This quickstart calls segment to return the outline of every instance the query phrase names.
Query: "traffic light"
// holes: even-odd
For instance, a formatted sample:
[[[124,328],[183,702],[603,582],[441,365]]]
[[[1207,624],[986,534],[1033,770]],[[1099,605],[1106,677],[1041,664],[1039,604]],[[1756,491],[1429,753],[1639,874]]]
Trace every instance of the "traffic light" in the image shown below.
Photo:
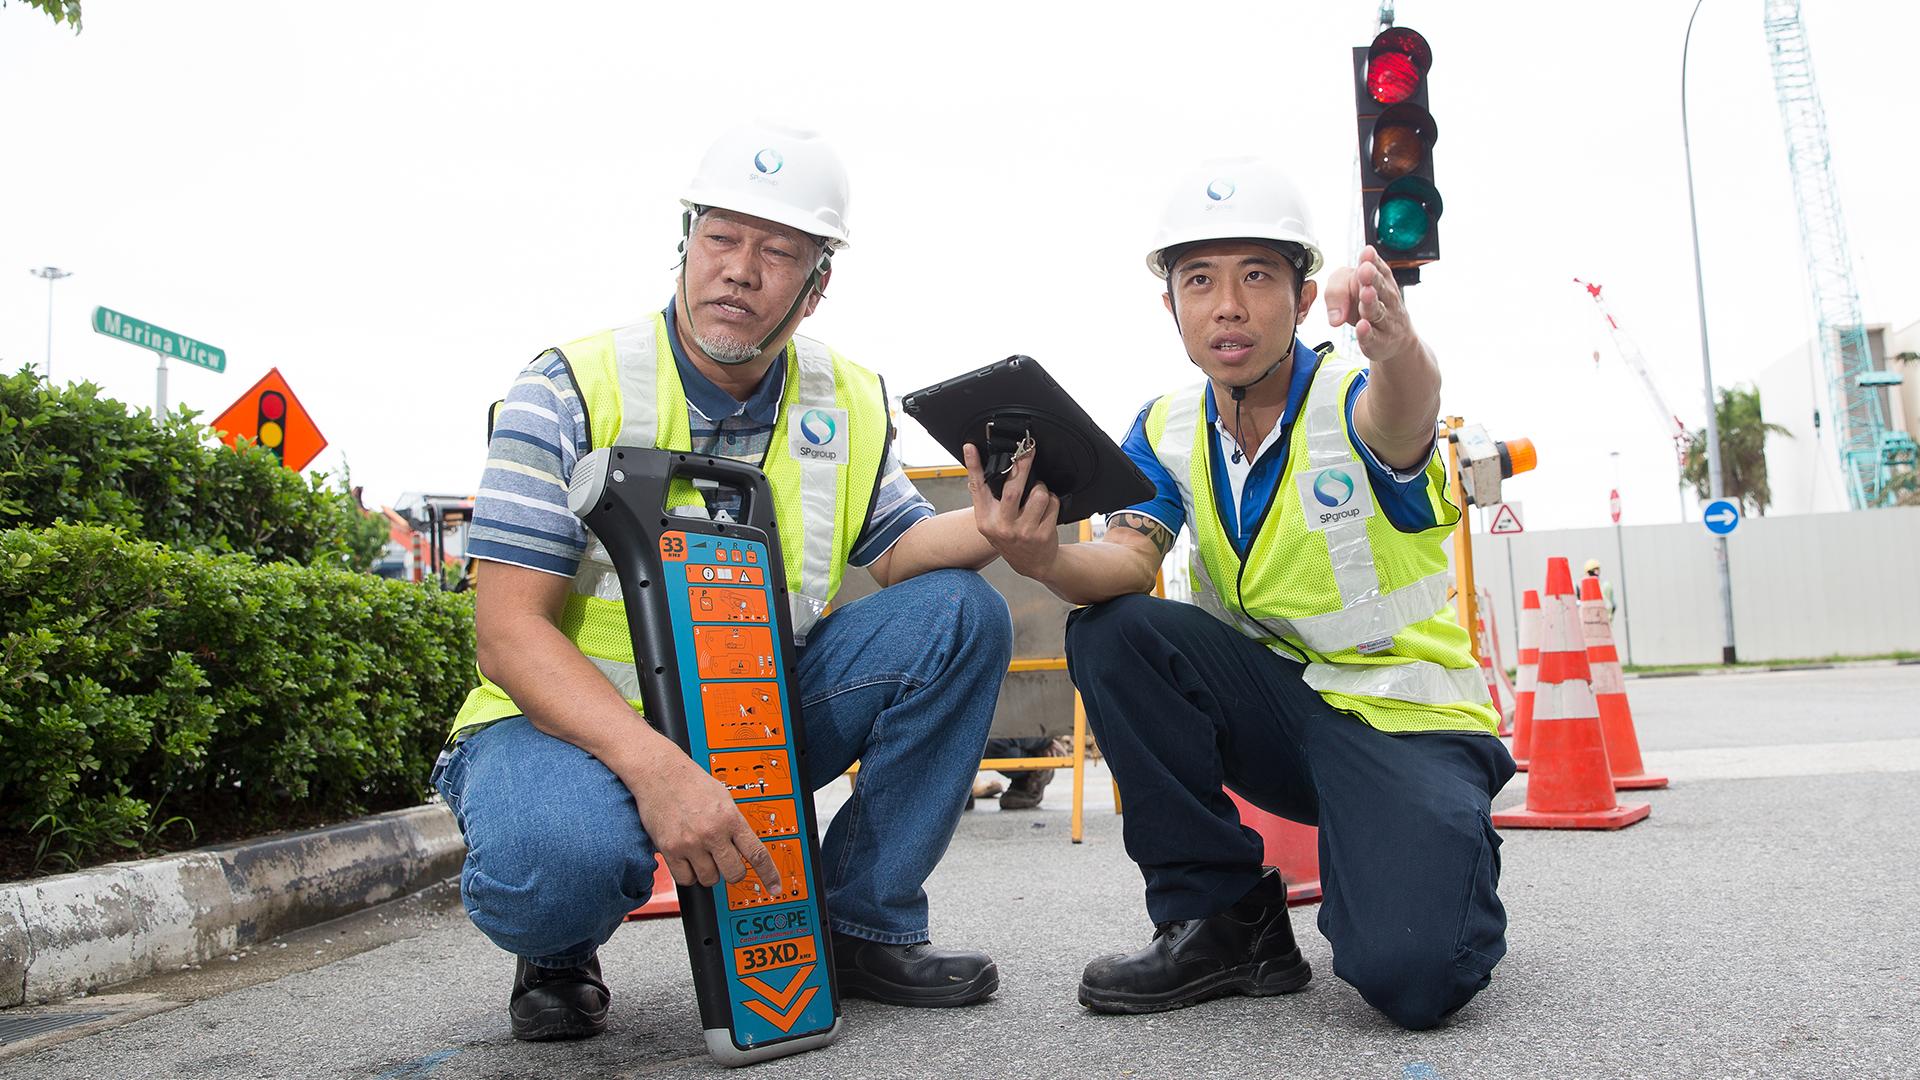
[[[284,447],[286,439],[286,421],[287,409],[285,396],[278,391],[266,390],[259,395],[258,408],[257,443],[284,461]]]
[[[1437,222],[1444,207],[1434,180],[1432,153],[1438,130],[1429,108],[1427,78],[1433,60],[1430,47],[1422,35],[1407,27],[1387,27],[1367,46],[1353,49],[1363,217],[1366,241],[1384,256],[1401,284],[1418,283],[1420,266],[1440,258]]]

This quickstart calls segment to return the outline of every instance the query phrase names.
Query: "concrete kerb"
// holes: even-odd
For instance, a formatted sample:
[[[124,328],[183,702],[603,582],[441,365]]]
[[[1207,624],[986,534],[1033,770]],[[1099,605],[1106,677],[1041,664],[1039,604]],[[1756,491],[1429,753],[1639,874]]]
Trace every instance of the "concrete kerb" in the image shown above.
[[[466,848],[447,808],[434,804],[376,815],[331,827],[218,846],[149,860],[111,864],[61,876],[0,885],[0,1007],[63,998],[221,955],[412,892],[458,873]]]
[[[1830,670],[1834,669],[1909,666],[1920,665],[1920,659],[1878,659],[1876,660],[1782,663],[1769,665],[1750,665],[1726,667],[1713,667],[1666,671],[1630,672],[1624,674],[1625,679],[1657,679],[1702,676]]]

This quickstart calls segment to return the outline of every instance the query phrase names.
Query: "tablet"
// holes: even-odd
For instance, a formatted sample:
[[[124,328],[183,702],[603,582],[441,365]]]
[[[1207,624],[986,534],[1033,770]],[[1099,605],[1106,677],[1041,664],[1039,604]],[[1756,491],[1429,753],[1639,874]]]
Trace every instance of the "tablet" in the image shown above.
[[[1030,356],[1015,356],[904,396],[903,408],[958,460],[964,461],[963,446],[970,442],[981,449],[989,486],[997,498],[1017,456],[1029,447],[1035,461],[1028,488],[1037,479],[1060,499],[1060,523],[1067,524],[1153,499],[1155,487],[1124,452]]]

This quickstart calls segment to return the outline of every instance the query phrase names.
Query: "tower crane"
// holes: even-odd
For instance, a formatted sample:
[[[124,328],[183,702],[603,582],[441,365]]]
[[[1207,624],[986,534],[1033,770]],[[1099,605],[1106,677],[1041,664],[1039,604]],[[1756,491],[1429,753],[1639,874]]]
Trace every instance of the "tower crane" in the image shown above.
[[[1596,304],[1607,325],[1615,347],[1628,367],[1639,379],[1665,430],[1673,441],[1677,464],[1683,473],[1693,435],[1668,405],[1653,378],[1645,358],[1634,340],[1621,327],[1611,313],[1602,295],[1602,286],[1576,278],[1574,282],[1582,286]]]
[[[1799,0],[1766,0],[1764,18],[1818,325],[1817,340],[1829,386],[1835,438],[1851,506],[1857,509],[1885,504],[1895,469],[1913,467],[1920,455],[1912,436],[1887,426],[1881,403],[1882,387],[1899,384],[1899,375],[1875,368],[1862,317],[1858,292],[1853,280],[1847,236],[1831,165],[1825,116],[1814,75],[1809,42],[1801,19]]]

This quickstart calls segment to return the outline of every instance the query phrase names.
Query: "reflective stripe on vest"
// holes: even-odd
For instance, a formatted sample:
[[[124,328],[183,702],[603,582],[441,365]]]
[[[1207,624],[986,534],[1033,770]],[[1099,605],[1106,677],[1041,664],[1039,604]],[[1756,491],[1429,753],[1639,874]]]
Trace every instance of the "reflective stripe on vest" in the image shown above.
[[[790,580],[789,605],[795,638],[803,643],[837,591],[836,539],[839,466],[810,462],[800,464],[799,493],[801,528],[797,581]],[[621,421],[616,439],[605,445],[658,446],[660,402],[684,412],[686,403],[671,356],[658,352],[656,327],[650,322],[613,331],[614,356],[621,399]],[[767,450],[768,459],[787,452],[783,438],[786,414],[792,405],[833,408],[837,398],[832,355],[822,343],[795,335],[791,348],[798,375],[797,384],[784,387],[776,430]],[[618,578],[605,547],[589,529],[587,550],[571,585],[576,594],[613,601],[623,600]],[[674,392],[665,396],[659,394],[660,379],[642,373],[657,373],[662,365],[672,369]],[[782,531],[782,553],[794,550],[793,538]],[[686,445],[665,448],[689,450],[690,436]]]
[[[1249,576],[1254,564],[1241,565],[1215,509],[1209,458],[1211,434],[1204,422],[1206,383],[1158,401],[1149,413],[1147,434],[1157,456],[1175,479],[1195,535],[1192,561],[1194,601],[1236,629],[1278,651],[1302,653],[1307,662],[1305,681],[1321,693],[1433,706],[1467,706],[1488,701],[1484,680],[1462,641],[1454,648],[1451,629],[1433,621],[1445,602],[1448,576],[1435,539],[1421,535],[1372,535],[1365,517],[1332,524],[1322,531],[1328,556],[1321,572],[1308,563],[1295,564],[1294,576],[1326,574],[1320,585],[1307,581],[1309,595],[1324,587],[1326,611],[1311,611],[1320,601],[1262,593]],[[1338,465],[1364,467],[1351,448],[1344,403],[1357,370],[1335,366],[1329,357],[1314,375],[1270,510],[1247,557],[1313,559],[1316,546],[1307,532],[1304,547],[1287,546],[1284,556],[1267,548],[1276,529],[1306,529],[1291,509],[1297,473]],[[1400,587],[1387,589],[1376,561],[1376,544],[1422,545],[1399,549]],[[1457,664],[1401,654],[1397,637],[1419,637],[1426,653]],[[1479,728],[1479,710],[1468,710],[1466,722],[1450,726]],[[1292,605],[1286,616],[1275,613],[1276,599]],[[1395,727],[1408,721],[1402,709],[1392,719]],[[1379,645],[1366,656],[1355,651],[1361,645]],[[1422,567],[1409,581],[1407,569]]]
[[[1164,415],[1164,427],[1157,442],[1152,442],[1156,455],[1174,478],[1190,521],[1194,521],[1195,504],[1190,472],[1197,446],[1200,420],[1204,415],[1204,396],[1208,391],[1208,383],[1204,383],[1171,396]],[[1229,608],[1221,599],[1225,594],[1213,582],[1196,542],[1189,552],[1190,585],[1189,593],[1193,603],[1252,638],[1271,644],[1272,636],[1237,610]]]
[[[884,463],[890,419],[879,378],[837,356],[822,344],[797,336],[790,341],[779,415],[762,465],[773,493],[780,546],[785,560],[792,625],[798,642],[817,624],[839,586],[852,547],[864,524]],[[663,314],[649,321],[580,340],[562,348],[587,415],[593,450],[620,445],[691,451],[689,407],[669,343]],[[604,544],[590,531],[558,627],[636,710],[641,707],[640,686],[618,578]],[[845,410],[846,420],[841,463],[794,459],[787,437],[794,414],[813,408]],[[455,720],[454,733],[522,712],[502,688],[482,677]],[[667,499],[670,513],[693,507],[704,517],[704,498],[686,481],[675,481]]]

